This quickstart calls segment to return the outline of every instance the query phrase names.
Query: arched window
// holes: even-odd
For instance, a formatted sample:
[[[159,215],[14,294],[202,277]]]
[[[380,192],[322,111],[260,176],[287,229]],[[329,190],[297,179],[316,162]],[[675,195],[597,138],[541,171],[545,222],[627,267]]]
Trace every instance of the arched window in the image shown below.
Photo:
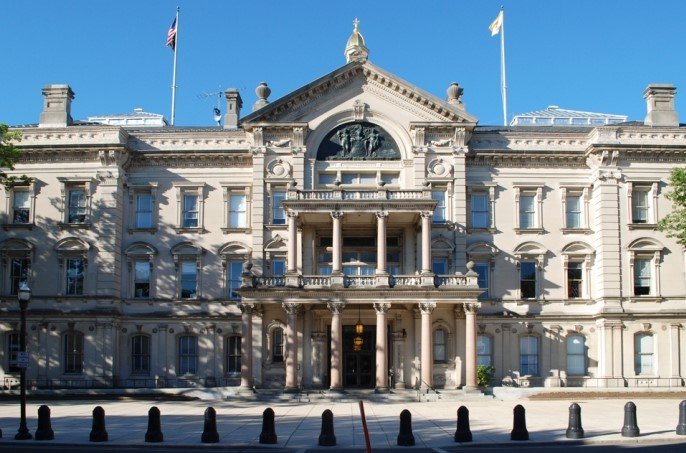
[[[534,336],[522,336],[520,339],[520,374],[522,375],[539,376],[539,350],[538,337]]]
[[[227,373],[240,373],[241,369],[241,336],[237,335],[232,335],[227,338],[226,357],[227,363],[226,367]]]
[[[654,375],[654,358],[653,356],[654,352],[653,335],[650,333],[637,333],[634,338],[635,375]]]
[[[134,374],[148,375],[150,372],[150,338],[146,335],[134,335],[131,340],[131,373]]]
[[[65,334],[64,337],[64,373],[82,373],[83,369],[83,335],[79,332],[73,331]]]
[[[492,355],[492,341],[490,336],[484,335],[477,335],[477,365],[489,366],[493,364]]]
[[[567,374],[570,375],[581,376],[586,375],[586,350],[585,337],[582,335],[571,335],[567,337]]]
[[[283,330],[280,326],[272,331],[272,362],[276,363],[278,362],[280,363],[284,361],[284,354],[283,347],[284,339]]]
[[[435,363],[445,363],[447,355],[446,350],[447,338],[447,334],[446,330],[442,328],[439,328],[433,331],[433,358]]]
[[[178,375],[191,374],[197,374],[198,358],[198,340],[196,336],[192,335],[179,336],[178,343]]]

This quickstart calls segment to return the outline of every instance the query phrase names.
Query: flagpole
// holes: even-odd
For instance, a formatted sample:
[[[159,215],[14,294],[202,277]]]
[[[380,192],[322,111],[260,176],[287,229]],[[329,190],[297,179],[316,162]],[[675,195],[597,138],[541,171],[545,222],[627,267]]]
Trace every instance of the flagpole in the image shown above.
[[[504,9],[505,8],[501,7],[502,20],[501,31],[501,88],[503,107],[503,114],[504,126],[508,126],[507,119],[507,91],[506,76],[505,53],[505,28]]]
[[[176,85],[177,58],[178,42],[179,20],[179,12],[180,8],[177,6],[176,17],[176,28],[174,40],[174,48],[173,71],[172,89],[171,110],[171,126],[174,126],[175,122],[175,113],[176,91],[177,86]]]

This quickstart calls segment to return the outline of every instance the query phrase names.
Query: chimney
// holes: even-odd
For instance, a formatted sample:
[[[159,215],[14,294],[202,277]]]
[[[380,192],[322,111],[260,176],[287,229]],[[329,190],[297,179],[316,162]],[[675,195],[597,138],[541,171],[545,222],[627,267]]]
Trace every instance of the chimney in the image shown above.
[[[71,115],[71,102],[74,97],[74,93],[68,85],[64,84],[54,84],[45,86],[42,90],[44,98],[44,108],[40,116],[39,127],[65,127],[71,125],[73,122]]]
[[[675,109],[674,100],[676,92],[676,87],[671,84],[651,84],[646,89],[643,95],[647,102],[647,115],[644,122],[648,126],[664,126],[679,127],[679,122],[678,115]]]
[[[226,113],[224,119],[224,129],[237,129],[240,115],[240,110],[242,106],[242,99],[237,89],[233,88],[230,88],[225,91],[226,105]]]

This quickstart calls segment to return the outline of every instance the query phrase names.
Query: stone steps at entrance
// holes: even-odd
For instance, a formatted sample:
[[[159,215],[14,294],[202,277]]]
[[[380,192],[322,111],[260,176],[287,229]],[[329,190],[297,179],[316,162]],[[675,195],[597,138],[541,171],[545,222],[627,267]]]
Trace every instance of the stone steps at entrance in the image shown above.
[[[310,389],[292,393],[287,393],[282,390],[257,389],[253,391],[240,391],[228,397],[229,400],[242,400],[251,401],[309,403],[318,402],[353,402],[358,401],[389,402],[446,402],[470,401],[494,398],[490,395],[485,395],[481,391],[445,390],[432,391],[408,389],[396,389],[386,393],[377,393],[372,389],[348,389],[339,391],[319,390]]]

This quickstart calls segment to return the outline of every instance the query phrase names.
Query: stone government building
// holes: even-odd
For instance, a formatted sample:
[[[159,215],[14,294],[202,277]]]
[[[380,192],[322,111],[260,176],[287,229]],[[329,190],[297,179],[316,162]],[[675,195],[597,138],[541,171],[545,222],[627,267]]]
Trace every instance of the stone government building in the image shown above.
[[[670,169],[686,162],[686,129],[678,124],[672,85],[651,85],[644,91],[648,112],[644,122],[589,122],[584,125],[479,126],[462,104],[462,87],[450,84],[445,102],[369,62],[364,41],[356,26],[344,50],[348,64],[271,103],[267,84],[260,84],[252,113],[241,117],[243,101],[237,90],[227,90],[224,127],[151,127],[73,122],[69,110],[74,94],[68,85],[46,85],[45,102],[38,125],[22,127],[21,160],[10,174],[32,176],[32,183],[1,189],[0,274],[0,379],[6,389],[18,381],[19,313],[16,292],[24,280],[33,291],[28,313],[29,381],[35,387],[92,387],[236,386],[295,390],[309,388],[474,388],[477,363],[495,366],[494,385],[602,387],[682,387],[686,370],[686,286],[684,249],[656,229],[656,222],[672,208],[665,196]]]

